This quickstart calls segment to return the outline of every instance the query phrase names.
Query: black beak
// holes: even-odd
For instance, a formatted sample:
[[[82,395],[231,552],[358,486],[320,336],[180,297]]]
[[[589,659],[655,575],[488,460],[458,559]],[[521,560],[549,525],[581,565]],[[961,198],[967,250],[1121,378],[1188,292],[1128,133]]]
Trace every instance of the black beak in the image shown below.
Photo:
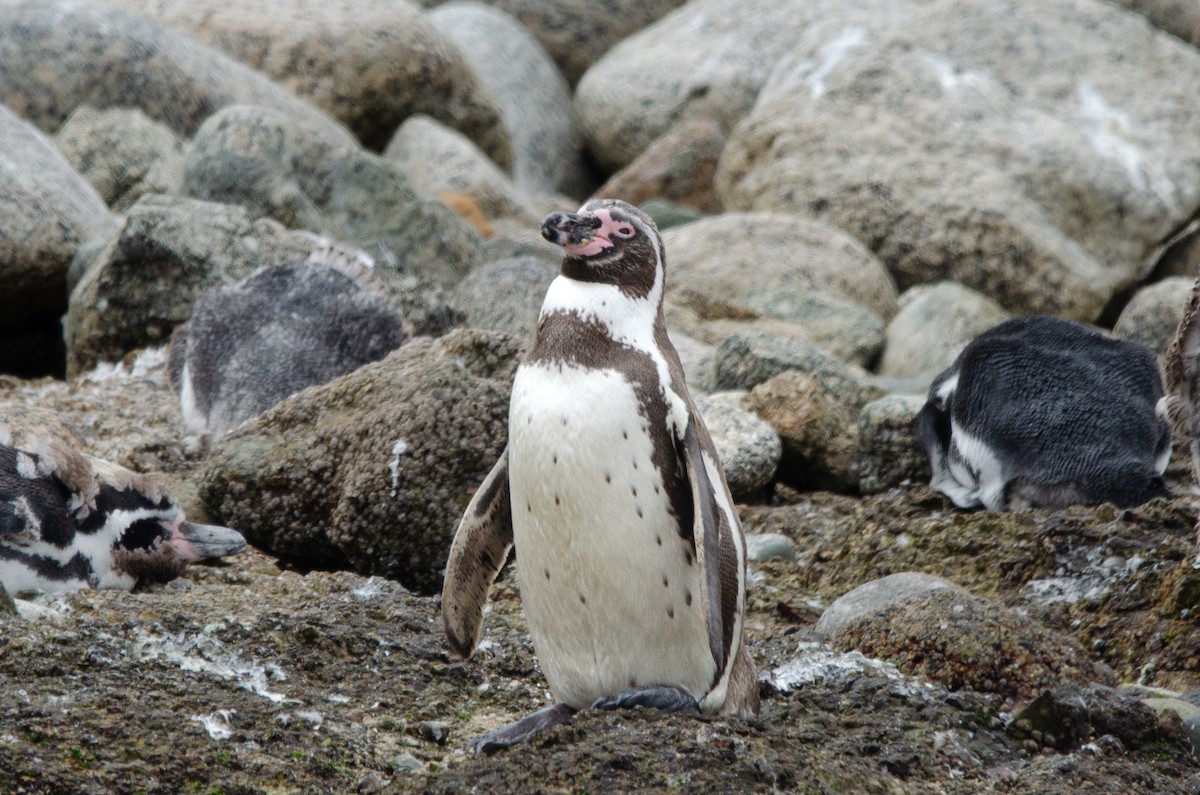
[[[543,237],[550,242],[560,245],[578,245],[587,241],[592,237],[591,231],[600,227],[602,223],[600,219],[594,216],[581,216],[573,213],[555,212],[547,216],[542,223],[541,232]]]

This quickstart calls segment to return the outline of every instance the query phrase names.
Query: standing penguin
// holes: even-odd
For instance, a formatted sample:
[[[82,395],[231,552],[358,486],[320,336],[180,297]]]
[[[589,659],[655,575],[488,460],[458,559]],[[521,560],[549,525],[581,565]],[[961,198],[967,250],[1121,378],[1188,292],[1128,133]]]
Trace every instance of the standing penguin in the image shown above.
[[[1002,510],[1028,506],[1057,507],[1108,502],[1127,508],[1169,494],[1162,477],[1171,453],[1170,428],[1162,417],[1162,384],[1154,357],[1142,344],[1113,339],[1083,324],[1046,316],[1029,316],[1006,321],[981,334],[967,345],[952,366],[934,378],[927,402],[917,418],[917,435],[931,465],[932,487],[948,495],[957,507]]]
[[[507,448],[468,506],[455,535],[447,566],[442,603],[446,634],[453,651],[466,658],[477,645],[488,589],[515,543],[522,604],[538,658],[557,704],[474,740],[473,750],[488,752],[520,742],[537,730],[566,722],[577,709],[635,706],[728,715],[750,715],[758,706],[756,673],[742,638],[745,601],[745,542],[713,443],[686,386],[679,358],[667,335],[662,306],[665,278],[665,251],[652,219],[621,200],[592,200],[575,213],[553,213],[543,221],[542,236],[565,249],[561,272],[547,291],[533,344],[516,372],[511,399]]]

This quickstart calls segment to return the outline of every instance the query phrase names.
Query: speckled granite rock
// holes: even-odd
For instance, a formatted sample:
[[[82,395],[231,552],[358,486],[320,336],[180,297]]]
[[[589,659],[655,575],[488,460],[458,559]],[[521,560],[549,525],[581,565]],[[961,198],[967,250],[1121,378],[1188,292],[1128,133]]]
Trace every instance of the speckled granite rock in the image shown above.
[[[344,567],[397,579],[405,586],[428,594],[439,588],[453,531],[472,494],[493,466],[506,442],[509,392],[515,367],[516,343],[503,334],[467,329],[437,339],[417,338],[379,362],[370,364],[333,382],[294,395],[216,444],[200,491],[213,514],[238,529],[254,544],[305,566]]]
[[[328,135],[350,146],[355,139],[344,127],[254,69],[206,47],[189,36],[172,31],[143,16],[105,5],[62,0],[4,0],[0,23],[0,97],[13,111],[52,133],[81,104],[100,109],[129,106],[166,125],[182,137],[190,137],[214,110],[242,102],[276,110],[319,127]]]
[[[38,130],[0,105],[0,285],[0,372],[35,373],[62,372],[62,351],[60,318],[65,309],[68,264],[84,241],[111,235],[117,225],[101,198]]]
[[[889,323],[886,332],[887,339],[879,365],[881,375],[902,378],[931,378],[952,364],[965,346],[978,335],[1009,318],[1010,314],[989,297],[954,282],[945,281],[930,285],[919,285],[904,292],[900,297],[899,310]]]
[[[742,393],[721,393],[709,395],[699,394],[693,396],[711,434],[731,492],[735,499],[743,500],[757,495],[771,482],[779,463],[782,452],[779,436],[769,424],[739,406]]]
[[[397,166],[380,157],[327,135],[321,128],[270,110],[239,105],[215,113],[197,133],[187,155],[182,195],[244,206],[255,216],[271,217],[287,226],[317,232],[360,247],[388,269],[446,286],[456,283],[483,257],[479,235],[471,226],[442,203],[420,198]]]
[[[82,265],[83,275],[71,295],[65,326],[68,373],[80,374],[102,361],[116,361],[135,348],[166,344],[174,328],[188,319],[194,299],[208,287],[235,282],[260,266],[303,260],[321,243],[310,233],[288,230],[272,220],[255,220],[242,208],[182,198],[148,195],[135,204],[106,246],[94,251],[92,262]]]
[[[1177,275],[1139,289],[1123,310],[1113,328],[1114,337],[1143,343],[1161,360],[1165,357],[1191,296],[1195,279]]]
[[[539,312],[547,290],[558,272],[537,258],[527,256],[495,261],[476,269],[453,290],[453,305],[465,318],[466,325],[504,332],[520,340],[531,339],[537,324]]]
[[[715,192],[713,181],[718,161],[728,136],[720,124],[710,119],[699,118],[684,120],[654,141],[630,163],[612,176],[593,194],[597,197],[617,198],[639,205],[651,199],[667,199],[707,213],[720,213],[721,203]]]
[[[183,164],[183,143],[167,126],[152,120],[138,109],[114,108],[102,111],[81,105],[66,121],[54,136],[54,142],[67,160],[96,190],[104,201],[116,212],[125,212],[143,195],[149,193],[171,194],[177,192],[182,180]]]
[[[425,18],[448,39],[456,44],[480,82],[486,96],[499,106],[503,124],[512,145],[512,176],[518,188],[534,195],[545,195],[563,192],[581,197],[588,193],[588,180],[580,146],[572,129],[570,92],[567,83],[537,39],[513,17],[503,11],[480,2],[457,0],[430,9]]]
[[[1053,314],[1093,322],[1112,296],[1145,275],[1147,253],[1191,217],[1200,199],[1200,146],[1189,117],[1179,111],[1189,95],[1185,86],[1200,81],[1200,53],[1113,6],[1084,0],[1050,4],[1027,0],[1000,2],[940,0],[922,4],[897,3],[889,14],[842,11],[794,38],[797,47],[775,65],[752,110],[732,133],[718,169],[717,188],[727,209],[801,212],[817,216],[869,243],[902,287],[951,278],[988,295],[1012,312]]]
[[[920,572],[899,572],[867,582],[840,596],[823,611],[815,627],[816,634],[826,638],[836,635],[853,621],[893,607],[936,590],[947,589],[960,594],[970,593],[965,589],[942,577]]]
[[[1157,27],[1193,45],[1200,45],[1200,7],[1189,0],[1115,0],[1116,4],[1142,15]]]
[[[828,373],[828,377],[837,381],[839,387],[867,382],[868,376],[857,368],[850,367],[823,349],[798,339],[780,336],[758,330],[746,330],[732,333],[719,344],[713,360],[711,390],[750,389],[780,373],[790,370],[817,371]]]
[[[418,6],[403,0],[130,0],[115,0],[114,5],[122,6],[189,35],[262,72],[346,125],[369,149],[381,150],[401,122],[412,113],[427,113],[472,138],[503,168],[511,164],[510,143],[500,122],[499,110],[455,46],[431,25]]]
[[[858,443],[855,467],[858,474],[859,493],[874,494],[907,482],[925,482],[929,480],[930,468],[916,437],[915,420],[925,402],[924,398],[914,395],[888,395],[864,405],[857,418]]]

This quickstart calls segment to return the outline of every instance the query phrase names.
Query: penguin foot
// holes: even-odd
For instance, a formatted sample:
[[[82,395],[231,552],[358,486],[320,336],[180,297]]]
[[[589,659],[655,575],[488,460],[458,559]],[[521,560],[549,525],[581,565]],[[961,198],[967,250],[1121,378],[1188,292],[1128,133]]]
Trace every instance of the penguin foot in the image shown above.
[[[525,741],[538,732],[552,727],[569,723],[576,710],[565,704],[557,704],[537,711],[513,723],[482,735],[471,741],[468,750],[474,754],[490,754]]]
[[[600,697],[592,705],[592,709],[616,709],[640,706],[658,709],[668,713],[691,712],[699,712],[698,702],[691,694],[676,686],[654,685],[631,688],[612,695]]]

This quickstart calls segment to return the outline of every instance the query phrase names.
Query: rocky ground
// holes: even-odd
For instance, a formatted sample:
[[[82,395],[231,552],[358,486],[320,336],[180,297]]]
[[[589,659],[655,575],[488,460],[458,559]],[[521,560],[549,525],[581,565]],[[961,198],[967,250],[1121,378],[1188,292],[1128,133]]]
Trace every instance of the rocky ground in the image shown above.
[[[1096,702],[1088,717],[1056,732],[1076,734],[1056,750],[1048,728],[1036,737],[1012,715],[1028,703],[947,684],[948,663],[912,677],[888,663],[829,647],[814,630],[824,606],[850,588],[884,574],[910,569],[938,573],[1044,623],[1057,637],[1083,643],[1093,660],[1113,668],[1115,679],[1187,689],[1197,686],[1197,631],[1167,605],[1194,598],[1192,522],[1199,504],[1186,497],[1125,512],[1104,508],[1012,515],[955,512],[924,486],[905,486],[870,499],[784,492],[779,503],[743,506],[748,531],[781,533],[794,540],[800,556],[753,565],[747,638],[762,675],[763,710],[757,719],[728,721],[635,712],[587,714],[523,747],[483,758],[464,753],[468,738],[541,706],[547,698],[508,573],[496,585],[480,651],[468,662],[451,659],[441,633],[438,600],[411,594],[392,581],[342,572],[296,572],[255,550],[214,566],[193,566],[181,580],[133,593],[95,591],[37,598],[20,606],[26,618],[0,617],[0,790],[7,793],[554,792],[596,791],[953,793],[1200,792],[1200,769],[1185,728],[1173,712],[1157,718],[1112,695],[1062,691],[1060,699]],[[160,360],[151,354],[74,382],[5,380],[0,395],[10,417],[28,407],[51,408],[112,459],[164,472],[182,495],[201,460],[187,456]],[[981,662],[1004,650],[980,650]]]

